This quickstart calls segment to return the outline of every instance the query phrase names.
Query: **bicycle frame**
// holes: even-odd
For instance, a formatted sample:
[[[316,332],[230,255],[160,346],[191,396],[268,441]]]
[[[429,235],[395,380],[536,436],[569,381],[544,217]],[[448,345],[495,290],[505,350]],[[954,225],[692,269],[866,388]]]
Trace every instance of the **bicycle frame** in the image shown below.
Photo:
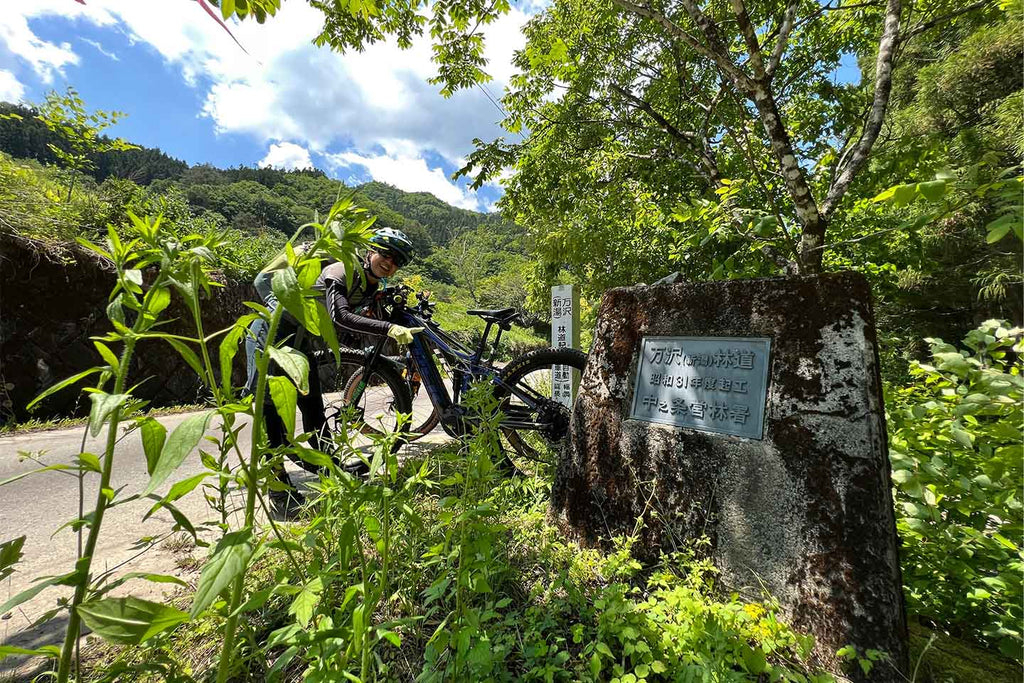
[[[421,386],[426,388],[431,402],[441,415],[441,423],[447,432],[463,433],[465,429],[462,423],[465,416],[457,409],[461,406],[449,392],[432,357],[431,345],[441,350],[442,354],[458,363],[461,377],[454,378],[467,385],[469,380],[486,378],[533,408],[547,398],[536,392],[526,392],[517,387],[504,384],[498,377],[498,372],[490,365],[482,361],[487,348],[487,337],[492,323],[487,324],[479,347],[474,353],[443,331],[437,324],[419,317],[406,310],[395,312],[393,322],[410,327],[424,327],[423,332],[414,336],[409,348],[413,363],[421,379]],[[512,414],[506,416],[503,425],[509,428],[539,429],[545,425]],[[496,353],[501,334],[500,327],[491,350],[491,357]],[[462,390],[463,386],[452,387],[456,398]]]
[[[439,414],[441,426],[451,436],[464,436],[473,420],[467,417],[459,399],[462,392],[472,380],[487,379],[510,396],[518,398],[525,406],[506,406],[502,426],[509,429],[541,430],[548,425],[531,418],[539,407],[550,402],[549,398],[527,386],[514,386],[505,384],[492,364],[498,349],[504,327],[499,322],[497,332],[490,346],[490,358],[484,360],[488,350],[488,337],[494,322],[487,322],[478,348],[474,352],[448,334],[435,322],[406,307],[402,301],[396,300],[387,318],[391,322],[408,327],[422,327],[424,331],[414,336],[408,348],[414,370],[419,374],[421,388],[425,387],[431,403]],[[357,407],[367,387],[373,368],[380,363],[392,363],[392,358],[382,353],[388,337],[381,337],[366,354],[363,364],[363,377],[348,400],[348,405]],[[453,393],[449,393],[432,353],[432,348],[438,349],[455,370],[453,381]]]

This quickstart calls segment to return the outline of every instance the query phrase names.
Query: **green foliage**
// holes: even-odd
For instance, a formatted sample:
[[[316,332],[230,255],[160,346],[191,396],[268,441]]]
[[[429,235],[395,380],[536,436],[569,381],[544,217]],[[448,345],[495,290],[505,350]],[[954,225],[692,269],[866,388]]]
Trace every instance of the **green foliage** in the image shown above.
[[[285,236],[275,231],[264,230],[246,231],[232,228],[224,231],[222,219],[208,213],[198,213],[191,208],[184,194],[174,190],[162,193],[142,187],[131,181],[112,177],[97,185],[80,181],[78,190],[69,201],[62,194],[63,175],[59,170],[24,160],[15,160],[0,152],[0,230],[46,241],[59,250],[61,244],[83,237],[91,241],[104,238],[107,224],[114,224],[121,235],[130,234],[128,212],[138,215],[163,215],[166,228],[182,233],[210,237],[223,233],[224,242],[220,252],[222,270],[230,277],[249,280],[283,244]]]
[[[992,6],[976,14],[969,13],[909,40],[894,77],[890,136],[875,152],[871,166],[852,191],[856,197],[848,213],[832,226],[837,240],[827,258],[830,267],[861,269],[872,281],[876,296],[879,328],[886,339],[886,373],[894,378],[904,371],[908,358],[920,358],[928,351],[917,342],[922,337],[960,338],[979,320],[997,317],[1021,321],[1020,296],[1022,243],[1013,233],[1021,231],[1019,127],[1015,122],[1023,110],[1019,106],[1024,78],[1019,69],[1021,50],[1016,37],[1023,29],[1018,4],[1010,3],[1001,11]],[[870,201],[879,194],[888,201]]]
[[[122,112],[97,110],[88,112],[82,99],[73,88],[68,87],[66,93],[61,95],[53,91],[48,94],[44,103],[39,106],[36,116],[50,131],[59,137],[60,143],[48,143],[48,147],[60,164],[69,170],[68,195],[69,201],[77,175],[95,168],[94,156],[112,150],[126,150],[134,147],[120,138],[111,140],[99,134],[125,116]]]
[[[5,154],[0,152],[0,230],[10,234],[21,234],[50,241],[71,241],[82,232],[83,217],[91,213],[94,208],[93,196],[80,192],[69,201],[63,200],[62,193],[65,180],[58,169],[40,167],[37,163],[25,161],[15,161]],[[88,235],[99,234],[90,229],[83,232]]]
[[[479,343],[485,324],[479,317],[469,315],[465,313],[466,307],[460,303],[448,303],[438,302],[433,318],[454,337],[469,348],[475,349]],[[531,350],[550,346],[550,340],[540,336],[533,331],[514,324],[510,330],[502,333],[500,353],[499,360],[511,360]]]
[[[933,363],[914,363],[910,371],[915,383],[904,388],[889,388],[890,448],[899,532],[904,542],[901,558],[909,610],[954,632],[998,646],[1007,656],[1022,658],[1021,608],[1024,561],[1019,541],[1024,527],[1020,483],[1024,474],[1020,427],[1024,418],[1021,403],[1024,387],[1019,358],[1023,330],[990,320],[966,336],[962,352],[938,339],[929,339]]]
[[[108,640],[139,645],[161,632],[188,620],[188,614],[169,606],[129,596],[122,598],[110,598],[86,602],[78,607],[84,623],[94,633]]]
[[[261,24],[265,22],[268,17],[273,17],[280,8],[282,0],[210,0],[211,4],[220,7],[222,18],[226,20],[234,16],[241,20],[251,17]]]

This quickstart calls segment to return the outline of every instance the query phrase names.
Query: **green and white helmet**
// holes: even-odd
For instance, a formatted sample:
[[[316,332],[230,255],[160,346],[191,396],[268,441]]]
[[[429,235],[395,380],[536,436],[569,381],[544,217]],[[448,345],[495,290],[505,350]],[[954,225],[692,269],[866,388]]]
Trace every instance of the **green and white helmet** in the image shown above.
[[[389,252],[392,256],[396,265],[400,267],[404,266],[412,259],[414,250],[412,241],[402,231],[392,228],[382,228],[377,230],[369,241],[375,251],[384,252]]]

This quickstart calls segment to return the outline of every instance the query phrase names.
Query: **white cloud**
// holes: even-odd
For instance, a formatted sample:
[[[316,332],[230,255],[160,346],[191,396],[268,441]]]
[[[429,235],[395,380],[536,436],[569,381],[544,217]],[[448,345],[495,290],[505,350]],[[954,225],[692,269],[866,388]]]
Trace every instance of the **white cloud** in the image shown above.
[[[81,40],[94,48],[103,55],[114,61],[120,61],[120,58],[115,54],[103,48],[103,46],[97,41],[84,38]]]
[[[11,71],[0,69],[0,101],[12,102],[17,103],[23,98],[25,90],[24,86],[19,82]]]
[[[346,149],[386,151],[361,155],[374,178],[399,185],[395,177],[416,178],[420,189],[455,198],[464,205],[476,203],[448,181],[441,169],[429,169],[423,158],[431,151],[454,163],[471,151],[473,138],[489,140],[503,133],[497,123],[503,116],[479,88],[464,90],[445,100],[426,79],[435,73],[429,36],[416,40],[410,50],[400,50],[393,40],[368,46],[366,50],[342,55],[310,44],[322,27],[322,15],[303,1],[285,2],[277,15],[261,26],[252,21],[228,22],[232,32],[248,53],[242,51],[228,34],[195,3],[182,1],[155,11],[150,2],[115,0],[90,0],[84,5],[68,0],[36,0],[14,4],[0,13],[0,40],[47,82],[65,65],[79,62],[69,45],[49,43],[35,36],[28,22],[41,16],[116,28],[126,34],[131,42],[148,44],[169,63],[177,66],[186,84],[206,90],[201,115],[209,117],[218,132],[245,134],[264,144],[285,140],[321,154]],[[512,73],[511,54],[525,44],[520,27],[530,16],[515,7],[511,12],[483,29],[487,43],[488,71],[495,79],[485,87],[495,97],[499,97]],[[402,176],[393,164],[396,159],[411,162],[415,168]],[[530,0],[525,7],[535,10],[547,0]]]
[[[326,155],[328,162],[336,169],[340,167],[363,166],[375,180],[387,183],[407,192],[427,192],[452,205],[471,210],[481,210],[487,204],[472,191],[459,187],[452,183],[441,167],[430,168],[425,160],[419,157],[400,153],[370,154],[360,154],[355,151]]]
[[[311,160],[308,150],[298,145],[288,142],[282,142],[271,146],[266,156],[259,162],[258,167],[270,167],[291,170],[310,168],[314,166]]]
[[[0,15],[0,39],[12,53],[29,64],[42,81],[47,84],[52,83],[55,73],[61,73],[64,66],[68,64],[78,64],[79,57],[73,52],[69,43],[65,42],[58,45],[38,38],[30,28],[26,17],[7,8]]]

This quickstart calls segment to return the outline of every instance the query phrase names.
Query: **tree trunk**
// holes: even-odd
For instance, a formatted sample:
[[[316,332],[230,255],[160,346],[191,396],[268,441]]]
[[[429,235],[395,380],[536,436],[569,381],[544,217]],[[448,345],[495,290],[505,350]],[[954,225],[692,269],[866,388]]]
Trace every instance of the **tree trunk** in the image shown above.
[[[806,177],[797,160],[790,137],[781,119],[775,100],[763,82],[755,82],[753,92],[749,93],[754,101],[775,155],[780,165],[786,185],[802,227],[798,258],[799,274],[813,274],[821,271],[826,223],[826,219],[821,213],[806,181]]]

